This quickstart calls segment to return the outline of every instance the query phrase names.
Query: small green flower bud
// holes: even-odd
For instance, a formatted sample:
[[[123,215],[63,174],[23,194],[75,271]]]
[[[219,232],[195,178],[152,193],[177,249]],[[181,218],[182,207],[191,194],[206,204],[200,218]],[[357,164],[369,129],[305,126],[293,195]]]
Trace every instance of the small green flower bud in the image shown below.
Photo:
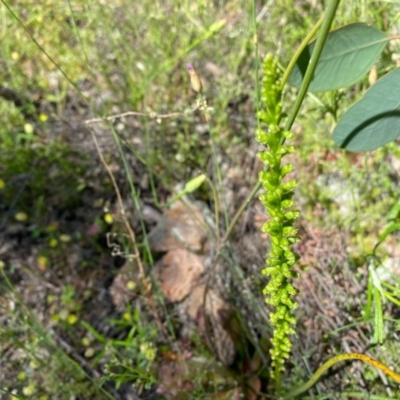
[[[291,226],[287,226],[283,228],[282,233],[286,236],[293,236],[297,234],[298,231],[299,230]]]
[[[285,199],[287,200],[283,200],[281,203],[282,208],[289,208],[293,207],[294,203],[295,202],[291,199]]]
[[[264,131],[260,129],[257,129],[255,133],[256,140],[260,143],[262,144],[266,143],[266,138],[268,134]],[[262,154],[264,153],[260,153],[260,155]]]
[[[291,343],[288,336],[294,333],[292,326],[296,323],[292,312],[298,305],[292,298],[297,292],[290,281],[298,275],[293,269],[293,265],[297,262],[298,258],[289,247],[298,241],[297,230],[294,226],[294,221],[299,215],[298,211],[294,210],[293,191],[297,183],[294,179],[283,183],[282,179],[295,169],[292,163],[282,164],[283,157],[292,152],[295,147],[286,145],[285,141],[293,138],[293,134],[280,128],[280,123],[283,118],[281,96],[281,75],[278,67],[278,63],[274,56],[268,54],[263,65],[263,79],[261,91],[261,98],[266,108],[257,114],[259,120],[267,125],[267,130],[257,130],[256,139],[267,148],[258,155],[265,166],[265,170],[259,174],[259,179],[265,190],[260,199],[271,219],[263,225],[261,230],[269,234],[271,245],[265,268],[261,272],[271,278],[263,291],[266,303],[274,306],[274,311],[270,315],[270,321],[274,327],[271,354],[273,368],[272,377],[277,377],[280,371],[284,371],[284,362],[289,356],[291,348]]]
[[[299,217],[300,215],[300,211],[296,210],[292,210],[285,213],[284,214],[285,219],[288,220],[293,220]]]
[[[290,244],[294,244],[299,242],[301,240],[300,237],[296,236],[291,236],[293,237],[289,237],[287,238]]]
[[[279,187],[280,180],[278,179],[276,179],[276,177],[270,174],[268,174],[266,179],[263,179],[262,181],[264,186],[267,190],[272,191]]]
[[[262,162],[271,168],[272,168],[278,164],[278,160],[277,159],[274,155],[269,152],[265,152],[259,153],[259,157]]]
[[[294,287],[290,285],[287,289],[289,294],[292,296],[296,295],[298,292],[298,290],[294,288]],[[293,316],[291,317],[294,322],[292,323],[295,324],[295,319]],[[295,278],[299,277],[298,276],[298,273],[295,273]]]
[[[289,192],[293,190],[297,185],[297,181],[296,180],[292,180],[285,183],[281,186],[282,192]]]
[[[277,268],[275,267],[267,267],[262,270],[262,273],[265,275],[269,275],[274,274],[277,270]]]
[[[293,132],[289,131],[283,131],[283,136],[286,140],[290,140],[294,138],[294,136]]]
[[[281,199],[281,195],[277,191],[273,193],[266,193],[260,196],[260,199],[263,203],[265,205],[268,207],[280,207]]]
[[[290,164],[283,165],[281,171],[281,176],[282,178],[288,174],[289,173],[293,171],[294,167],[294,165],[289,163]]]

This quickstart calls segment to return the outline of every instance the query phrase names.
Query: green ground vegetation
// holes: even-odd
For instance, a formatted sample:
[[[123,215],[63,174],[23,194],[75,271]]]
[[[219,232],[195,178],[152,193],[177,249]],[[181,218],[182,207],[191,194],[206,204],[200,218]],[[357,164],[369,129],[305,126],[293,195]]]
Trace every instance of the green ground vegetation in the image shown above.
[[[321,16],[325,2],[287,0],[246,2],[236,0],[103,1],[46,0],[42,5],[30,0],[0,1],[0,352],[6,354],[0,362],[0,399],[124,399],[121,387],[134,385],[143,398],[158,386],[157,360],[182,351],[173,346],[181,324],[154,284],[153,307],[164,316],[162,336],[146,304],[117,313],[102,313],[93,296],[99,290],[78,284],[105,262],[111,250],[99,238],[107,233],[119,235],[119,242],[128,254],[137,249],[145,265],[154,264],[141,215],[143,195],[160,208],[167,203],[169,195],[179,193],[176,187],[205,172],[208,180],[192,195],[216,208],[222,232],[228,226],[240,204],[230,204],[225,192],[235,178],[226,178],[236,165],[243,174],[237,182],[250,192],[258,177],[251,166],[257,165],[255,138],[261,60],[268,52],[277,54],[281,65],[287,65],[295,49]],[[394,229],[373,255],[373,249],[387,225],[399,223],[400,159],[399,143],[391,143],[371,153],[351,155],[335,147],[330,133],[338,119],[369,87],[368,77],[351,88],[319,95],[308,95],[293,128],[297,185],[295,196],[301,208],[301,226],[312,226],[316,232],[333,231],[344,233],[346,270],[366,288],[356,309],[353,304],[343,308],[345,324],[324,332],[319,361],[327,357],[324,347],[333,355],[343,352],[337,335],[353,326],[372,356],[400,371],[397,308],[400,303],[399,272],[399,236]],[[193,337],[195,359],[207,359],[208,370],[188,362],[184,373],[195,384],[175,398],[234,398],[234,386],[242,383],[240,370],[222,369],[198,337]],[[358,0],[341,3],[333,27],[361,20],[393,35],[400,29],[400,13],[395,2]],[[399,398],[400,392],[392,382],[388,383],[369,367],[357,367],[357,374],[339,370],[350,398],[363,398],[363,387],[381,398]],[[111,206],[116,203],[115,187],[93,147],[92,130],[98,137],[104,162],[115,172],[117,186],[138,217],[134,224],[137,242],[133,243]],[[284,390],[309,378],[314,367],[308,350],[297,345],[282,376]],[[394,68],[400,56],[400,43],[392,42],[376,64],[378,77]],[[186,64],[192,63],[202,78],[207,110],[190,87]],[[245,382],[259,398],[274,398],[273,387],[268,383],[269,372],[259,366],[255,373],[262,383],[262,389]],[[80,279],[68,270],[66,259],[73,253],[79,258]],[[84,121],[127,112],[138,114],[87,125]],[[368,270],[390,266],[390,272],[368,276]],[[295,100],[295,88],[284,93],[285,105]],[[36,289],[20,282],[27,273],[37,284]],[[103,319],[110,327],[106,333],[91,322]],[[315,398],[327,398],[322,385],[315,390]],[[262,337],[259,345],[265,350],[269,338]],[[342,281],[336,264],[331,271]],[[96,318],[85,318],[91,312],[99,314]],[[235,252],[234,238],[228,249]],[[258,345],[253,343],[252,352],[257,353]],[[250,157],[254,164],[242,161]]]

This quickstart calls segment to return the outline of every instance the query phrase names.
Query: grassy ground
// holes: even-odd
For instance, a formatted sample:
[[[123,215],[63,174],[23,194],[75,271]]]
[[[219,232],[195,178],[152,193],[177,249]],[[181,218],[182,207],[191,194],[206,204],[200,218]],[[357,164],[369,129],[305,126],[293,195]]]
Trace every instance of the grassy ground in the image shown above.
[[[258,229],[267,216],[255,198],[235,226],[235,231],[222,250],[218,248],[229,222],[255,185],[260,168],[255,141],[258,63],[267,52],[277,53],[283,66],[287,64],[295,48],[322,14],[323,6],[315,1],[279,0],[253,3],[236,1],[82,2],[47,0],[44,5],[27,0],[0,3],[0,399],[109,399],[274,398],[274,388],[269,378],[269,341],[271,330],[261,292],[266,279],[260,275],[269,241]],[[294,128],[297,151],[293,157],[299,184],[296,196],[302,212],[299,227],[302,239],[296,250],[301,257],[301,269],[297,333],[283,384],[284,390],[308,378],[328,356],[351,351],[365,352],[400,371],[398,321],[400,258],[396,231],[381,245],[373,266],[369,255],[386,225],[399,220],[400,155],[397,142],[369,154],[348,155],[334,146],[330,133],[338,117],[369,87],[367,78],[350,89],[307,98]],[[207,246],[198,251],[207,267],[197,285],[208,284],[229,312],[217,312],[213,323],[200,313],[189,315],[187,301],[170,301],[158,273],[164,251],[157,238],[157,222],[166,217],[175,228],[182,223],[182,209],[168,212],[165,206],[189,181],[204,172],[209,180],[185,200],[199,211],[206,222]],[[315,398],[357,398],[367,398],[369,392],[384,398],[400,398],[398,386],[374,370],[357,364],[340,366],[312,390]],[[394,3],[358,1],[340,5],[334,27],[357,21],[373,24],[388,33],[399,30],[399,13]],[[191,88],[185,64],[192,63],[201,76],[211,118],[208,122]],[[398,43],[391,43],[377,64],[379,76],[394,68],[400,53]],[[382,284],[382,316],[368,285],[371,276]],[[184,236],[199,235],[201,228],[196,225]],[[290,89],[286,94],[288,108],[296,93]],[[220,262],[213,266],[215,251],[221,251]]]

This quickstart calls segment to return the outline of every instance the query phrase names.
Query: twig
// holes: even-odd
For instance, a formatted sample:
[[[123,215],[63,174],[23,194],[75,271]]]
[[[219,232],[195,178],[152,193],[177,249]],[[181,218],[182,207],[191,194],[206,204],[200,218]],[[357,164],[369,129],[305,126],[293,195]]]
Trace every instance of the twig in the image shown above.
[[[145,274],[140,255],[136,245],[136,240],[135,235],[133,231],[127,218],[127,214],[123,203],[121,194],[116,181],[112,172],[105,160],[102,153],[97,140],[94,130],[90,127],[90,131],[97,151],[100,159],[111,179],[118,201],[124,225],[125,225],[128,232],[128,237],[129,237],[133,247],[133,253],[132,258],[136,258],[139,269],[139,275],[142,281],[146,294],[150,294],[151,288],[151,283],[145,275]],[[160,331],[162,331],[167,338],[167,333],[162,324],[159,320],[154,302],[151,296],[147,296],[150,311],[154,317]]]
[[[104,121],[112,121],[121,118],[129,116],[140,116],[147,117],[153,119],[163,119],[176,117],[186,115],[193,113],[199,109],[200,109],[200,105],[198,105],[194,108],[183,112],[176,112],[164,114],[159,114],[155,112],[145,113],[133,111],[130,111],[105,117],[95,118],[84,121],[87,125]]]
[[[139,268],[140,276],[144,284],[146,292],[148,292],[151,286],[147,279],[145,275],[144,270],[138,250],[136,244],[136,240],[135,235],[129,223],[123,202],[121,194],[118,187],[117,183],[111,170],[107,164],[104,158],[100,148],[95,134],[93,130],[94,129],[90,129],[91,134],[97,151],[100,159],[106,170],[112,182],[117,198],[124,224],[125,225],[130,239],[133,246],[133,256],[136,260]]]

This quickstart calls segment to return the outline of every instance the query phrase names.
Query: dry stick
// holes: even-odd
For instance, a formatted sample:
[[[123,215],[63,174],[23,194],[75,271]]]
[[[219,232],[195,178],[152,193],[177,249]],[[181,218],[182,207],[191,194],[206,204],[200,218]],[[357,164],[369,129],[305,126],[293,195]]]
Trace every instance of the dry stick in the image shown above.
[[[125,208],[123,204],[122,197],[115,179],[113,174],[111,170],[106,163],[100,148],[95,134],[93,128],[89,127],[96,149],[99,155],[101,161],[108,173],[112,182],[117,197],[124,223],[128,231],[128,236],[132,243],[134,251],[133,258],[136,259],[139,267],[140,278],[145,289],[145,294],[149,294],[151,289],[151,284],[145,275],[144,270],[138,249],[137,248],[135,235],[133,231],[127,218]],[[160,331],[168,338],[168,334],[165,328],[159,319],[156,310],[153,300],[149,297],[147,297],[150,306],[149,309],[151,312]]]
[[[93,129],[90,129],[91,134],[97,151],[101,161],[110,177],[116,193],[124,222],[129,234],[129,236],[134,246],[134,256],[138,261],[141,276],[143,277],[145,283],[146,289],[149,289],[149,283],[145,277],[143,266],[137,249],[135,235],[127,219],[125,210],[120,192],[112,172],[105,161],[103,156]],[[164,114],[158,114],[154,112],[149,113],[145,113],[133,111],[129,111],[124,113],[98,118],[89,119],[85,121],[85,125],[106,121],[111,121],[128,116],[143,116],[155,119],[160,119],[176,117],[190,114],[198,110],[201,106],[200,103],[194,108],[184,112],[176,112]]]
[[[136,244],[136,240],[135,235],[129,223],[123,202],[122,197],[115,179],[113,174],[111,170],[107,164],[104,158],[93,129],[90,129],[91,134],[97,151],[100,159],[106,170],[112,182],[115,192],[117,196],[118,202],[121,212],[122,218],[128,232],[129,237],[133,246],[133,256],[137,261],[139,268],[140,276],[143,282],[145,287],[146,293],[150,291],[150,284],[147,279],[145,275],[144,270],[138,250]]]
[[[196,107],[187,111],[183,112],[178,112],[163,114],[159,114],[154,112],[146,113],[138,112],[134,111],[130,111],[119,114],[103,117],[90,119],[85,121],[87,125],[100,122],[105,121],[112,121],[121,118],[129,116],[139,116],[148,117],[154,119],[162,119],[176,117],[190,114],[198,110],[200,107],[198,104]]]

